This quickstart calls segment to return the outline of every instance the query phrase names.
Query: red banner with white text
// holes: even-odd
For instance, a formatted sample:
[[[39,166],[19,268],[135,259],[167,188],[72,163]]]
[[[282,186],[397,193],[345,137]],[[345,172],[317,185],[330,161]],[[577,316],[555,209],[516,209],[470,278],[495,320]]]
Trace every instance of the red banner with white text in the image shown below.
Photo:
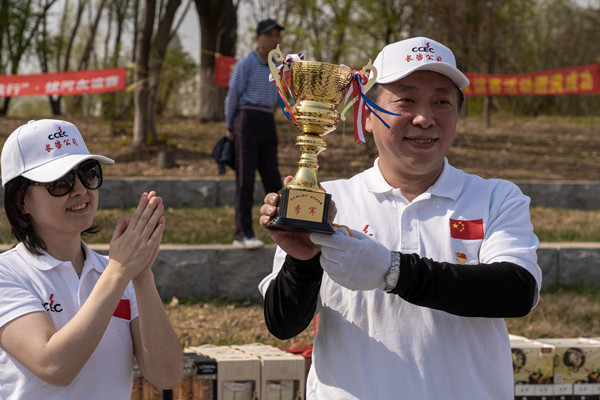
[[[0,97],[33,96],[56,95],[75,95],[121,91],[125,89],[126,85],[126,67],[104,69],[37,74],[27,75],[0,75]]]
[[[582,66],[522,74],[506,75],[465,73],[470,82],[469,86],[463,89],[465,96],[504,96],[527,95],[555,95],[578,94],[593,94],[600,93],[600,73],[599,64],[591,64]]]
[[[469,86],[463,89],[465,96],[504,96],[527,95],[594,94],[600,93],[600,71],[599,64],[590,64],[582,66],[528,73],[508,75],[492,74],[465,73],[470,82]],[[216,86],[227,87],[232,70],[237,60],[232,57],[218,56],[215,61],[214,82]]]
[[[591,64],[582,66],[537,72],[510,75],[465,73],[471,84],[463,90],[465,96],[500,96],[533,95],[590,94],[600,93],[600,64]],[[120,91],[126,89],[126,67],[107,69],[38,74],[30,75],[0,75],[0,97],[55,95],[74,95]],[[236,60],[233,57],[220,56],[216,58],[214,81],[215,86],[227,87]]]

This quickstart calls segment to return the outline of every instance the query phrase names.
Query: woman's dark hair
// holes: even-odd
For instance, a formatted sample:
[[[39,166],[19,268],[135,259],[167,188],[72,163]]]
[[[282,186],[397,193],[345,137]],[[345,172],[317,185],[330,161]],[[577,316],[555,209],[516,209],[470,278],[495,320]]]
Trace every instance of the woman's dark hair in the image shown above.
[[[369,90],[366,94],[366,95],[369,99],[375,103],[376,103],[381,91],[381,84],[377,83],[375,83]],[[461,89],[457,86],[455,86],[457,90],[458,94],[458,111],[460,112],[461,109],[464,102],[464,95]]]
[[[46,246],[43,240],[35,233],[32,225],[30,216],[23,213],[25,197],[29,189],[33,182],[19,175],[5,184],[4,193],[4,209],[11,227],[11,231],[13,235],[18,241],[23,243],[26,249],[31,253],[35,255],[41,255],[41,250],[46,250]],[[99,232],[99,227],[93,225],[83,231],[84,234],[91,234]]]

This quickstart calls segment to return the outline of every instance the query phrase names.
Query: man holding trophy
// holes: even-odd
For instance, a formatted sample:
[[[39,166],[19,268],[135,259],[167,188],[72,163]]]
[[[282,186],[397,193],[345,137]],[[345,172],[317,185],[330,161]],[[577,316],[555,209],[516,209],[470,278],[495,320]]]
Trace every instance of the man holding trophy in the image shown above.
[[[320,316],[307,385],[307,399],[512,399],[514,395],[510,346],[504,318],[524,316],[537,304],[542,275],[535,256],[538,244],[529,216],[529,200],[513,183],[496,179],[483,179],[452,167],[445,158],[454,138],[463,97],[461,89],[470,82],[457,67],[452,50],[433,40],[419,36],[385,46],[376,58],[371,76],[376,82],[367,94],[364,129],[373,135],[379,153],[373,167],[353,177],[319,184],[332,199],[328,213],[333,233],[276,221],[295,219],[287,204],[295,200],[290,195],[269,193],[261,210],[260,222],[278,245],[272,273],[258,285],[265,299],[265,320],[271,333],[282,340],[300,334],[316,315]],[[285,180],[288,189],[300,190],[305,181],[296,176]],[[282,73],[283,86],[297,92],[293,73],[288,80]],[[305,166],[303,149],[300,170]]]

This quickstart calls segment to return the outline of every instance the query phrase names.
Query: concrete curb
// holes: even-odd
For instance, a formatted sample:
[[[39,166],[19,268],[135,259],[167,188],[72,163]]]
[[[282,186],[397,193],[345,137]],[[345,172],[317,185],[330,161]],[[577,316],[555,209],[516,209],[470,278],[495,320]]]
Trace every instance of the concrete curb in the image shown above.
[[[182,246],[164,245],[161,250],[154,267],[157,285],[163,298],[192,296],[201,299],[226,298],[234,300],[263,300],[256,286],[271,272],[275,246],[271,245],[257,250],[243,250],[229,245],[211,246]],[[561,287],[589,287],[600,290],[600,243],[542,243],[537,251],[539,264],[543,274],[542,289]]]
[[[246,250],[227,245],[171,245],[167,244],[162,246],[153,269],[158,290],[163,299],[168,300],[175,296],[179,298],[193,297],[202,300],[222,298],[238,301],[261,301],[262,299],[257,287],[261,280],[271,272],[275,246],[271,245],[255,250]],[[543,273],[543,289],[558,287],[591,287],[600,290],[600,243],[542,243],[538,251],[538,261]],[[102,254],[108,254],[108,244],[89,246]],[[0,246],[0,252],[7,250],[10,246]]]
[[[234,204],[235,194],[235,181],[230,178],[184,179],[134,178],[111,179],[106,178],[101,189],[99,208],[118,208],[136,205],[140,194],[145,191],[154,190],[162,197],[167,207],[179,208],[184,207],[216,207]],[[515,181],[522,191],[531,198],[533,206],[590,210],[600,209],[600,181],[579,181],[575,182],[555,181]],[[262,204],[265,193],[259,178],[255,186],[254,204]],[[0,203],[3,204],[3,191],[0,187]]]

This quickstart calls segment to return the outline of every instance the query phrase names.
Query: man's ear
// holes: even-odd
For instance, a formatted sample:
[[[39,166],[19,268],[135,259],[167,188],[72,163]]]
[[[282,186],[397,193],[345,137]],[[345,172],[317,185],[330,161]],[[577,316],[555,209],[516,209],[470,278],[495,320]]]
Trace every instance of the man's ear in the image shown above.
[[[371,110],[365,105],[362,106],[365,108],[365,114],[364,127],[366,132],[372,133],[373,114]]]

